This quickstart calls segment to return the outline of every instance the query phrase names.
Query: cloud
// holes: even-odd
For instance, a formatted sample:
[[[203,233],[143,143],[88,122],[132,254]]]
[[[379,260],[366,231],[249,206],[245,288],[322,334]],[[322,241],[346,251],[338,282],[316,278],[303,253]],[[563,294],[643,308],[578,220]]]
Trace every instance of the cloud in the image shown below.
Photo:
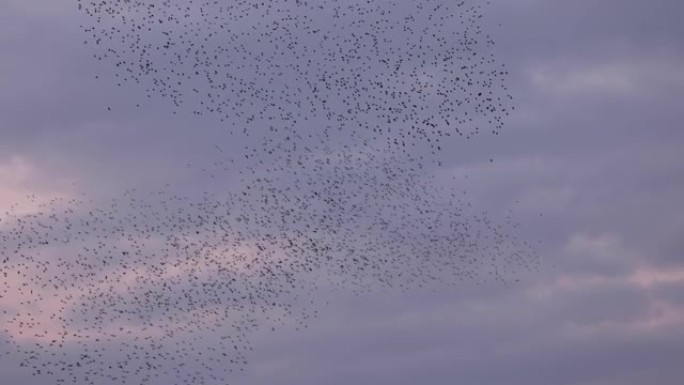
[[[643,98],[648,96],[652,97],[654,92],[661,92],[665,89],[680,88],[684,87],[684,61],[680,58],[660,55],[660,57],[636,58],[631,57],[600,59],[592,62],[567,60],[550,62],[534,65],[529,71],[528,77],[533,85],[541,92],[562,98],[579,98],[588,96],[597,98],[614,97],[630,97]]]
[[[51,169],[47,167],[43,168],[23,155],[12,155],[3,162],[0,162],[0,217],[9,220],[4,213],[10,211],[15,215],[24,215],[39,212],[42,206],[52,201],[69,199],[74,195],[73,184],[74,179],[63,175],[56,175],[51,173]]]

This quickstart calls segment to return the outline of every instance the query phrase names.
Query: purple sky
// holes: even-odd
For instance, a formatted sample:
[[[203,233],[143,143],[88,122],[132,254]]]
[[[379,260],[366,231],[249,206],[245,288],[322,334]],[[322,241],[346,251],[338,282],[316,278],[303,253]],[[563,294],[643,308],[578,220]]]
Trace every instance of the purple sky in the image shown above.
[[[509,86],[517,106],[501,136],[484,136],[457,144],[441,172],[468,176],[458,179],[474,203],[496,215],[512,210],[523,237],[537,243],[544,266],[513,285],[464,283],[430,292],[368,294],[355,297],[338,294],[304,332],[287,329],[256,334],[247,370],[233,379],[236,384],[295,384],[634,385],[641,384],[680,385],[684,376],[684,222],[684,142],[682,96],[684,89],[684,28],[680,22],[684,4],[677,0],[573,0],[494,0],[487,13],[498,57],[511,71]],[[108,80],[94,81],[94,75],[107,69],[94,63],[90,52],[84,48],[74,1],[4,0],[0,10],[0,213],[16,201],[20,212],[35,210],[22,196],[33,193],[41,200],[78,195],[82,190],[95,197],[113,196],[131,187],[195,184],[184,164],[211,162],[213,143],[228,138],[212,120],[182,115],[172,117],[160,102],[142,110],[130,108],[130,89],[114,87]],[[11,356],[3,356],[0,367],[2,385],[47,384],[18,368]],[[0,333],[0,352],[6,350]]]

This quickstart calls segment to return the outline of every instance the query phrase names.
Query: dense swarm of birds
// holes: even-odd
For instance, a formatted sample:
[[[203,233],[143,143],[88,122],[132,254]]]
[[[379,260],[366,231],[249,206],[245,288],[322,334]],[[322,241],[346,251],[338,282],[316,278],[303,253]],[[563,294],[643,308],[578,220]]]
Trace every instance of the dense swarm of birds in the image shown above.
[[[384,288],[402,290],[468,281],[515,280],[518,273],[537,268],[539,261],[533,247],[516,236],[513,218],[498,222],[466,201],[466,194],[434,176],[427,168],[438,161],[445,137],[472,137],[484,126],[498,133],[512,106],[504,83],[506,72],[490,53],[492,42],[482,27],[482,6],[478,1],[300,0],[189,1],[79,0],[78,7],[92,24],[84,27],[97,60],[110,60],[117,82],[147,91],[147,96],[168,99],[175,110],[194,103],[189,112],[217,116],[245,147],[240,155],[217,152],[215,161],[203,171],[214,178],[236,167],[241,168],[242,182],[235,190],[184,195],[167,188],[152,192],[129,191],[107,203],[89,201],[85,196],[42,203],[34,214],[6,211],[0,222],[1,319],[22,366],[65,383],[224,383],[247,364],[250,332],[285,325],[307,327],[326,289],[364,293]]]
[[[93,1],[79,0],[79,8],[93,22],[83,26],[90,45],[96,47],[95,59],[111,63],[118,85],[134,84],[150,98],[159,97],[169,100],[173,109],[186,105],[196,115],[213,115],[231,125],[233,130],[248,133],[265,132],[271,142],[279,131],[277,145],[306,127],[318,127],[323,121],[343,132],[332,139],[364,143],[386,141],[395,150],[404,152],[419,144],[427,145],[437,152],[441,139],[454,135],[470,138],[485,127],[497,134],[503,126],[503,120],[513,107],[505,83],[507,71],[495,58],[490,48],[494,42],[483,30],[481,1],[412,0],[408,1],[361,0],[245,0],[239,1],[181,0]]]

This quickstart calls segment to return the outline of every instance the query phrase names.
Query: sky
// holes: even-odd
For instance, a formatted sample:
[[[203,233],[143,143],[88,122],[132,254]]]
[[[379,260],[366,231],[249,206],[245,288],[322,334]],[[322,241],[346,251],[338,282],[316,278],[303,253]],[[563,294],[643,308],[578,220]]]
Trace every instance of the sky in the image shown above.
[[[304,331],[291,328],[255,332],[245,371],[234,375],[234,384],[336,384],[597,385],[680,384],[684,374],[680,357],[684,357],[684,204],[684,139],[681,94],[684,89],[684,28],[679,21],[684,5],[677,0],[604,0],[600,1],[494,0],[486,9],[487,28],[496,42],[494,52],[509,70],[508,86],[516,106],[501,133],[453,142],[437,175],[458,175],[457,187],[466,191],[471,202],[495,217],[513,213],[521,237],[535,245],[542,267],[512,283],[463,281],[452,286],[406,292],[333,293]],[[0,3],[0,166],[0,213],[14,205],[16,212],[29,213],[39,210],[36,202],[47,202],[56,197],[71,198],[85,192],[95,199],[107,199],[131,188],[154,189],[168,183],[188,190],[208,182],[186,165],[209,165],[216,155],[214,144],[239,147],[215,120],[181,113],[173,116],[162,101],[151,101],[139,110],[130,101],[140,97],[133,88],[117,87],[110,78],[93,78],[108,70],[83,43],[82,16],[76,10],[75,1],[10,0]],[[19,367],[11,353],[0,361],[3,385],[51,383]],[[8,342],[0,340],[0,350],[10,351]]]

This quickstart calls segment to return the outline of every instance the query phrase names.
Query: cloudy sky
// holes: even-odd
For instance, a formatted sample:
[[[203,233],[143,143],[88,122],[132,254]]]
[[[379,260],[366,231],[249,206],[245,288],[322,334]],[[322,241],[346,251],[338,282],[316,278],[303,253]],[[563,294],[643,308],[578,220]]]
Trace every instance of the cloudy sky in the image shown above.
[[[684,89],[684,29],[680,22],[684,4],[677,0],[507,0],[494,0],[487,11],[488,32],[496,39],[496,55],[510,70],[509,86],[517,107],[502,133],[455,144],[441,172],[464,176],[457,180],[475,204],[496,216],[512,211],[523,237],[536,245],[543,267],[513,284],[465,282],[432,292],[337,294],[305,331],[285,329],[256,335],[246,371],[234,377],[235,384],[338,384],[595,385],[680,384],[684,375],[684,218],[684,145],[682,93]],[[0,10],[0,213],[14,205],[19,213],[38,209],[24,196],[35,193],[38,202],[87,192],[92,197],[114,196],[127,189],[199,183],[185,165],[211,162],[214,144],[230,139],[216,122],[188,114],[170,115],[163,103],[150,102],[143,110],[132,107],[130,89],[116,87],[112,80],[93,78],[107,69],[85,48],[74,1],[4,0]],[[4,355],[0,364],[3,384],[47,384],[17,366],[12,356]]]

